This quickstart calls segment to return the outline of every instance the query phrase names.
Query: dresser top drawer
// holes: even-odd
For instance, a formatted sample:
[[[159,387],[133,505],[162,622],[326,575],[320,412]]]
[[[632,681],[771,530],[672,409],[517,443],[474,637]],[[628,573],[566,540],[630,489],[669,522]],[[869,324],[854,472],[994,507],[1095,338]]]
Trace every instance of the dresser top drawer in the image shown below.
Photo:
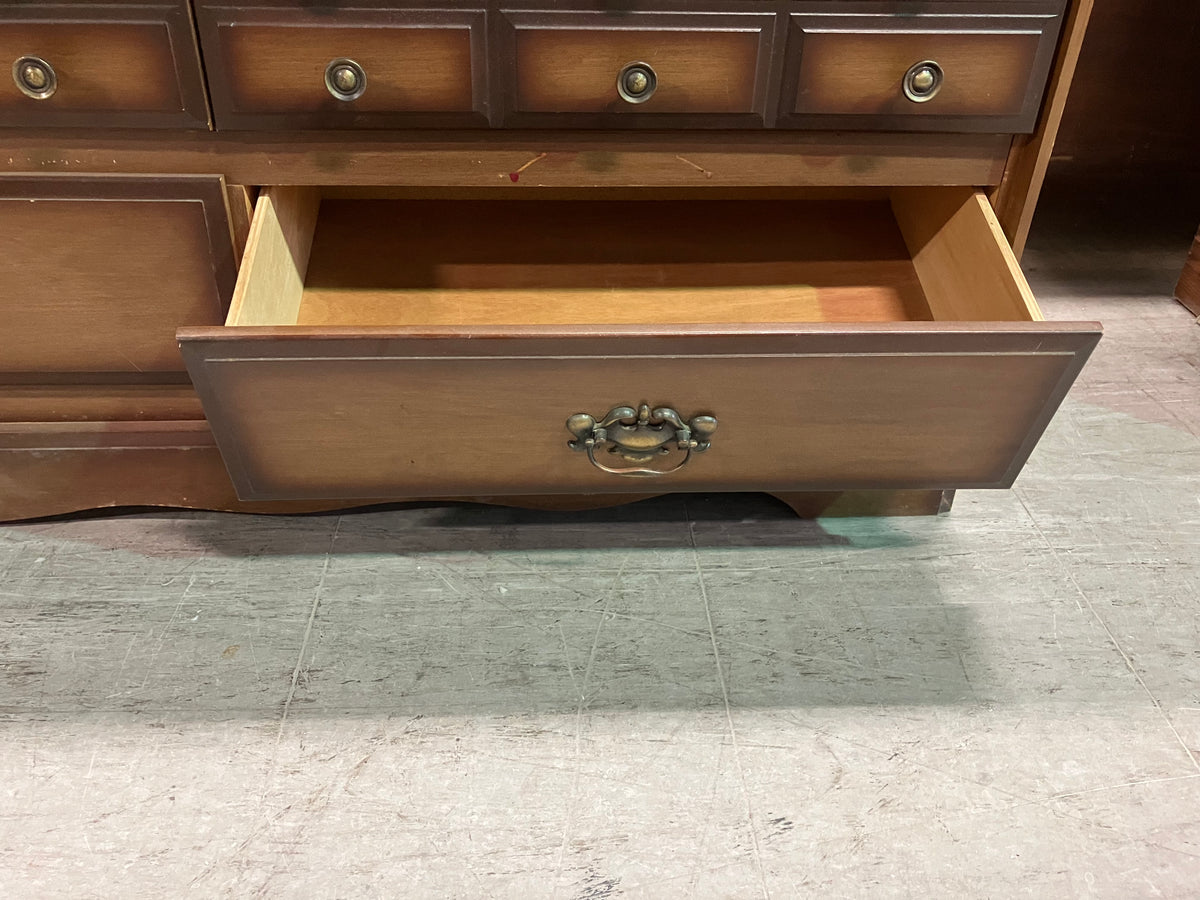
[[[790,15],[788,59],[784,69],[780,125],[811,128],[840,127],[900,130],[1032,132],[1054,55],[1064,3],[977,3],[978,12],[965,13],[961,3],[940,10],[935,4],[923,4],[911,13],[846,13],[848,4],[805,4],[808,10]]]
[[[672,490],[817,490],[997,487],[1009,485],[1099,336],[1096,325],[1044,323],[982,195],[964,189],[908,190],[880,196],[788,201],[494,201],[324,200],[312,189],[278,188],[262,195],[226,328],[181,330],[184,357],[236,486],[243,499],[355,498]]]
[[[507,94],[504,120],[506,125],[623,128],[636,126],[703,127],[762,126],[766,120],[774,36],[775,13],[753,11],[753,4],[739,11],[673,12],[628,11],[621,14],[573,11],[504,11],[501,44],[496,56],[504,60],[496,73]]]
[[[187,2],[150,3],[0,4],[0,120],[0,125],[44,127],[66,126],[111,128],[140,127],[208,129],[209,119],[199,56]]]
[[[481,8],[421,9],[358,6],[324,12],[305,5],[199,3],[197,17],[218,129],[250,129],[464,127],[487,125],[484,14]]]

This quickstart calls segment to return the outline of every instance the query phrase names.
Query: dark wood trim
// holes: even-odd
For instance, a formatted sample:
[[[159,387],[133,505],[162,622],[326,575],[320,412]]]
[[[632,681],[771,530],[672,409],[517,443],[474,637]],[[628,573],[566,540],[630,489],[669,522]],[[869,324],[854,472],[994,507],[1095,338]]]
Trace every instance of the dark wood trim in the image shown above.
[[[1031,135],[1015,137],[1003,171],[1002,182],[989,196],[999,221],[1018,259],[1022,256],[1034,212],[1050,161],[1092,10],[1094,0],[1071,0],[1058,48],[1053,71],[1036,128]]]
[[[167,134],[148,140],[144,134],[0,130],[0,172],[223,174],[230,183],[252,185],[407,185],[429,187],[482,187],[515,190],[531,187],[626,187],[988,185],[999,183],[1012,139],[1005,135],[966,135],[766,132],[645,133],[551,132],[413,132],[403,135],[311,131],[276,137],[260,133]]]
[[[1191,250],[1174,291],[1175,298],[1194,315],[1200,316],[1200,231],[1192,245]]]

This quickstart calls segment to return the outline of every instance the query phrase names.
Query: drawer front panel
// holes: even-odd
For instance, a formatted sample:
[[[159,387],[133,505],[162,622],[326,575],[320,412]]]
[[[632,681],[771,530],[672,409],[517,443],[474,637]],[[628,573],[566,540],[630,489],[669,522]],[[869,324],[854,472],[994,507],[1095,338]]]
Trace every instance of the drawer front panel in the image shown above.
[[[780,124],[804,127],[834,127],[921,130],[1028,132],[1034,128],[1061,21],[1061,13],[1052,7],[1041,12],[1006,16],[883,15],[850,17],[835,15],[794,14],[791,23]]]
[[[222,179],[218,177],[105,177],[18,176],[0,178],[0,232],[5,253],[0,254],[0,314],[5,338],[0,342],[0,373],[113,372],[150,379],[155,372],[180,372],[184,368],[173,335],[180,323],[211,324],[222,322],[237,275]]]
[[[167,3],[85,4],[0,4],[0,125],[208,128],[208,113],[198,52],[186,2]],[[32,68],[16,70],[18,60],[26,60]]]
[[[444,338],[365,329],[335,339],[316,329],[245,328],[182,331],[184,356],[240,496],[244,499],[404,497],[573,492],[613,493],[664,490],[829,490],[895,488],[1003,487],[1011,483],[1099,336],[1083,326],[1032,324],[1006,326],[778,326],[778,332],[722,333],[703,328],[653,335],[626,328],[585,335],[582,330]],[[685,418],[712,414],[719,422],[710,448],[672,474],[649,478],[610,474],[593,467],[586,453],[569,450],[566,418],[581,412],[600,420],[613,406],[671,406]],[[650,465],[669,469],[683,458],[674,449]],[[600,461],[622,468],[631,464],[601,452]]]
[[[200,4],[197,15],[210,79],[216,124],[219,129],[272,128],[378,128],[486,125],[486,72],[483,11],[370,9],[340,10],[332,16],[311,11],[308,4],[269,6]],[[338,60],[350,61],[345,81],[329,85],[326,78],[336,78]]]
[[[505,14],[512,42],[506,124],[614,127],[663,124],[664,119],[683,126],[763,125],[770,68],[774,15],[750,13],[704,15],[677,13],[633,13],[616,15],[576,12],[514,12]],[[623,91],[617,82],[628,67],[646,67],[653,82],[640,81],[641,92]]]

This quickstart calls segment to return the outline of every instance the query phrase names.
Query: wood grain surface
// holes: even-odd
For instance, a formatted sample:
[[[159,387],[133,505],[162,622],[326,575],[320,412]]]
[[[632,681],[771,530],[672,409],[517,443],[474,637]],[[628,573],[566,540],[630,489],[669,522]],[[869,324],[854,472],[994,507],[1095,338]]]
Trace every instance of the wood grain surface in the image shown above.
[[[998,9],[996,4],[982,5],[978,13],[954,16],[935,8],[908,15],[842,15],[835,4],[828,4],[829,12],[793,13],[789,37],[789,58],[785,72],[781,123],[806,128],[835,127],[910,130],[1021,132],[1033,130],[1054,53],[1063,4],[1053,2],[1004,7],[1005,15],[987,16]],[[911,66],[924,61],[935,61],[945,73],[941,88],[931,100],[919,103],[906,98],[902,80]]]
[[[127,4],[70,3],[66,4],[0,3],[0,123],[7,125],[54,126],[208,128],[208,112],[198,51],[187,2]],[[47,61],[57,75],[57,91],[46,99],[33,99],[19,92],[9,72],[14,60],[31,54]]]
[[[1031,134],[1016,137],[1005,165],[1001,184],[991,192],[990,200],[1017,259],[1021,258],[1064,113],[1093,7],[1093,0],[1070,0],[1064,26],[1043,108]]]
[[[598,13],[544,12],[506,15],[513,28],[511,111],[519,115],[506,117],[505,122],[528,124],[552,119],[519,114],[577,114],[556,117],[556,123],[617,127],[665,114],[675,114],[683,127],[705,125],[705,117],[718,114],[752,116],[763,125],[773,34],[774,15],[749,13],[720,15],[654,14],[633,13],[617,17]],[[636,104],[625,101],[617,90],[617,77],[625,65],[637,62],[648,64],[656,74],[657,86],[649,100]]]
[[[909,323],[896,325],[699,327],[630,334],[614,326],[582,333],[568,329],[436,335],[380,329],[330,333],[319,329],[190,329],[180,332],[185,357],[235,484],[242,499],[319,499],[457,494],[646,491],[646,481],[602,473],[566,446],[565,420],[576,412],[601,417],[614,405],[670,405],[684,416],[715,415],[721,423],[712,450],[658,483],[681,490],[753,490],[940,489],[1009,486],[1099,336],[1096,326],[1029,323],[992,327]]]
[[[335,15],[301,5],[205,3],[197,8],[197,20],[205,55],[218,129],[389,128],[486,124],[486,61],[483,57],[484,17],[480,9],[439,10],[340,8]],[[348,57],[364,69],[367,87],[360,97],[350,102],[333,97],[325,85],[325,70],[330,61]]]
[[[1012,138],[1006,135],[826,134],[791,132],[650,132],[628,133],[520,131],[420,132],[397,134],[310,132],[291,136],[166,133],[153,141],[133,134],[0,130],[0,172],[224,174],[230,183],[253,185],[364,185],[456,189],[465,187],[514,192],[541,187],[668,187],[672,188],[927,185],[988,185],[999,183]]]
[[[0,214],[4,251],[0,256],[0,309],[3,313],[4,339],[0,343],[0,372],[125,372],[153,380],[156,374],[183,370],[173,333],[180,324],[222,323],[233,287],[236,269],[223,184],[219,177],[97,177],[19,176],[0,178]]]
[[[812,200],[796,202],[729,200],[508,202],[504,201],[391,201],[323,200],[301,300],[291,284],[254,289],[264,297],[290,297],[287,314],[252,313],[257,324],[348,325],[478,325],[921,320],[930,317],[919,282],[885,197],[877,200]]]
[[[1177,284],[1174,291],[1174,295],[1179,302],[1193,314],[1200,316],[1200,232],[1198,232]]]

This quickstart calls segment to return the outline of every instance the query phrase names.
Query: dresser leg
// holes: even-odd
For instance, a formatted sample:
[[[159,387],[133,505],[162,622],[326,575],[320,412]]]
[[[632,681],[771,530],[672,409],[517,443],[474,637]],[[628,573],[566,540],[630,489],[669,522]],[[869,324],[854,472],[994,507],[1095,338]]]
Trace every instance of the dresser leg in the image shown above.
[[[876,516],[904,516],[937,515],[949,512],[954,498],[954,491],[926,490],[898,490],[894,491],[856,491],[834,492],[778,493],[771,494],[787,505],[801,518]]]

